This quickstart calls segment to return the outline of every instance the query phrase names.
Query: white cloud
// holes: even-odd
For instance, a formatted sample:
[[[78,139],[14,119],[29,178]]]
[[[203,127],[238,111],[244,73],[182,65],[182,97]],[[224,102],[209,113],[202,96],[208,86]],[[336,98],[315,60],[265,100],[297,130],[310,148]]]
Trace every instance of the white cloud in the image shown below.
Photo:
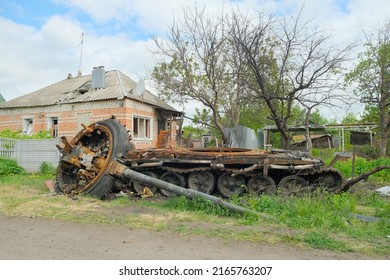
[[[205,7],[208,13],[222,10],[229,11],[231,7],[239,6],[241,10],[254,9],[282,16],[286,11],[295,12],[304,4],[304,18],[313,18],[313,24],[333,31],[336,43],[348,42],[358,37],[363,28],[378,26],[385,18],[390,16],[388,0],[321,0],[243,0],[239,1],[219,0],[164,0],[110,0],[53,0],[70,9],[65,15],[52,15],[39,27],[35,27],[19,24],[11,20],[0,17],[0,35],[2,39],[0,50],[2,57],[0,65],[0,91],[7,100],[14,98],[66,78],[68,73],[77,74],[80,52],[80,33],[85,32],[82,66],[83,74],[89,74],[94,66],[104,65],[107,70],[118,69],[136,80],[153,67],[154,60],[150,51],[155,45],[148,35],[155,34],[164,35],[167,31],[167,26],[172,23],[173,17],[180,20],[184,8]],[[135,40],[131,38],[144,38]]]
[[[0,91],[7,100],[11,99],[39,88],[59,80],[59,75],[65,78],[65,73],[60,74],[60,69],[68,69],[74,61],[75,53],[77,49],[77,38],[81,33],[76,24],[71,21],[57,17],[54,17],[49,19],[45,25],[40,29],[36,29],[32,27],[18,24],[14,22],[0,18],[0,36],[2,39],[2,44],[0,44],[0,51],[2,54],[2,62],[0,65]]]
[[[56,15],[50,18],[40,29],[18,24],[6,19],[0,18],[2,44],[0,44],[0,51],[2,55],[2,62],[0,66],[0,91],[7,101],[66,78],[68,73],[77,74],[79,64],[81,35],[84,31],[78,22],[68,18]],[[132,41],[123,34],[108,36],[85,35],[82,63],[83,74],[89,74],[94,66],[105,65],[107,70],[118,69],[131,76],[135,79],[145,74],[153,65],[153,59],[149,50],[153,48],[154,43],[150,40],[144,41]]]

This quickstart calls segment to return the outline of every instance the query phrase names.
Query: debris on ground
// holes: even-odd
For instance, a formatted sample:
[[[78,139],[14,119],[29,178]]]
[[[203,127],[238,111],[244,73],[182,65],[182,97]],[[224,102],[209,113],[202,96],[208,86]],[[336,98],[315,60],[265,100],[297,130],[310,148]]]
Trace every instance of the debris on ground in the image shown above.
[[[381,195],[386,196],[390,196],[390,186],[383,186],[383,187],[376,189],[375,192]]]
[[[44,185],[50,192],[54,192],[55,190],[54,185],[54,181],[52,180],[46,180],[45,182],[44,180]]]

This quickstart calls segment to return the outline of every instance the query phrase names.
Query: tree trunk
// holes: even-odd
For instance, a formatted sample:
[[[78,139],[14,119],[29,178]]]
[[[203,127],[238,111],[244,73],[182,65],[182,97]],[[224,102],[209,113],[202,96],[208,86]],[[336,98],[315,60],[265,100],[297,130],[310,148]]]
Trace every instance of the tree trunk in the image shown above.
[[[389,120],[388,113],[386,110],[386,106],[385,101],[384,102],[380,102],[379,106],[380,110],[380,129],[381,133],[380,148],[380,153],[381,157],[386,157],[387,153],[387,148],[388,138],[389,134],[388,127]]]
[[[288,132],[288,129],[286,123],[281,123],[283,124],[279,127],[278,125],[279,130],[281,134],[281,142],[282,148],[288,150],[290,147],[290,136]]]
[[[307,143],[307,149],[310,157],[311,155],[312,157],[312,149],[313,147],[311,139],[310,130],[310,123],[311,109],[308,109],[306,113],[305,120],[306,139]]]

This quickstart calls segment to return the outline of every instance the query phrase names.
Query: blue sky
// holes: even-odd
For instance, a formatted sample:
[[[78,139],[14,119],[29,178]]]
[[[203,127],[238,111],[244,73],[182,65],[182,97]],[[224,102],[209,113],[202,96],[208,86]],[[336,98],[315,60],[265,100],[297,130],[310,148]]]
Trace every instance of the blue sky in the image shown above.
[[[59,15],[70,18],[80,23],[80,26],[98,35],[107,35],[119,33],[124,33],[133,39],[146,39],[150,37],[149,33],[141,27],[137,25],[138,16],[124,12],[122,17],[114,18],[116,17],[101,18],[97,14],[95,17],[93,12],[71,4],[66,1],[34,0],[35,1],[21,0],[0,0],[0,16],[6,18],[11,19],[17,23],[32,26],[38,29],[48,21],[48,19],[54,15]],[[98,8],[98,0],[96,4]]]
[[[219,0],[89,0],[38,0],[32,1],[13,0],[0,0],[0,51],[2,55],[0,66],[0,93],[8,100],[30,92],[64,79],[68,73],[76,74],[79,65],[81,33],[85,33],[82,66],[83,74],[89,74],[94,66],[104,65],[107,70],[118,69],[135,80],[146,76],[153,66],[155,59],[151,52],[155,46],[149,35],[164,36],[168,31],[168,26],[174,18],[179,20],[184,8],[193,9],[195,5],[206,8],[210,13],[236,5],[242,10],[260,10],[273,15],[282,15],[286,12],[295,12],[304,5],[304,18],[313,19],[313,24],[333,32],[336,44],[356,40],[361,32],[362,28],[378,26],[383,19],[390,16],[390,5],[388,0],[244,0],[237,1]]]

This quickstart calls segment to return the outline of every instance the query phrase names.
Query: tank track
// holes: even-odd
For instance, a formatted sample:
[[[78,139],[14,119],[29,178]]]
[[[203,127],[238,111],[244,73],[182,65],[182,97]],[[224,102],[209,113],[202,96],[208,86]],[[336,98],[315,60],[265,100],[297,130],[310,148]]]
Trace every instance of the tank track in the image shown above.
[[[304,178],[308,185],[298,191],[299,192],[289,191],[282,192],[279,194],[287,196],[297,194],[303,195],[302,194],[311,192],[315,189],[321,188],[329,192],[337,193],[342,191],[342,174],[337,170],[330,167],[325,167],[327,168],[304,170],[302,170],[294,174],[283,176],[285,177],[292,176],[296,176],[300,178]],[[238,174],[235,176],[244,176],[248,180],[262,174],[261,170],[254,172],[238,175],[240,170],[236,168],[221,168],[217,169],[210,167],[179,168],[176,167],[160,166],[162,167],[152,167],[144,169],[142,172],[149,171],[161,174],[168,173],[178,174],[186,176],[196,172],[211,172],[215,176],[216,173],[220,175],[225,173],[234,174]],[[265,190],[260,193],[264,194],[276,194],[278,186],[275,183],[275,188],[273,191]],[[229,199],[237,191],[233,190],[227,194],[221,194]],[[184,187],[188,187],[188,180],[186,180]],[[238,191],[238,195],[245,191],[244,190],[242,191]],[[165,193],[162,194],[169,196]],[[216,191],[212,192],[216,194]]]

